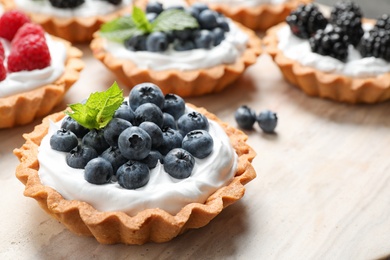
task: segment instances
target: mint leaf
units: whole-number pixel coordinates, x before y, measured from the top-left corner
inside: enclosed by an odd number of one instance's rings
[[[153,21],[152,26],[152,30],[155,31],[164,31],[183,30],[188,28],[190,29],[199,27],[199,25],[196,19],[191,15],[182,10],[174,9],[169,9],[164,11]]]
[[[100,31],[101,36],[113,41],[119,42],[121,43],[125,41],[125,40],[138,34],[143,34],[143,32],[138,29],[131,16],[125,16],[113,20],[106,23],[101,26]]]
[[[138,29],[141,30],[146,33],[150,33],[152,30],[152,26],[148,20],[144,11],[138,7],[134,6],[133,8],[132,17],[135,24]]]
[[[89,129],[100,129],[106,126],[113,117],[115,112],[123,102],[123,92],[115,81],[110,88],[103,92],[96,92],[91,94],[85,104],[78,103],[69,105],[72,110],[71,112],[65,110],[65,113],[77,121],[81,125]]]

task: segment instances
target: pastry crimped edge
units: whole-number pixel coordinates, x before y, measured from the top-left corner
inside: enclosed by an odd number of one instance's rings
[[[232,64],[223,64],[208,68],[183,71],[177,69],[163,70],[161,71],[149,69],[142,69],[129,60],[115,57],[104,49],[105,39],[99,36],[99,33],[94,34],[94,38],[90,45],[94,56],[104,64],[109,70],[113,72],[120,81],[124,83],[127,87],[131,88],[137,84],[144,82],[151,82],[159,86],[165,94],[170,93],[178,94],[182,97],[188,97],[199,96],[211,93],[216,93],[221,91],[240,77],[248,67],[256,62],[258,57],[262,51],[261,41],[252,30],[246,28],[236,22],[237,26],[248,35],[248,40],[247,47],[238,59]]]
[[[323,72],[311,67],[301,65],[298,61],[287,58],[278,47],[278,40],[277,33],[280,28],[288,24],[282,23],[267,30],[264,42],[266,46],[266,50],[280,69],[285,79],[292,84],[304,91],[307,95],[330,99],[335,101],[349,103],[353,104],[358,103],[378,103],[390,99],[390,72],[379,75],[375,77],[355,78],[337,74]]]
[[[35,13],[24,11],[34,23],[40,24],[44,29],[48,33],[59,37],[74,43],[90,42],[93,37],[93,33],[100,29],[100,26],[104,23],[124,15],[132,12],[133,5],[143,6],[146,4],[146,0],[133,0],[133,4],[124,7],[106,15],[99,15],[88,17],[55,17],[47,14]],[[13,0],[4,0],[6,10],[18,8]]]
[[[65,63],[64,71],[62,75],[52,83],[41,86],[28,91],[1,98],[0,99],[0,128],[8,128],[20,125],[24,125],[30,123],[36,118],[48,115],[51,111],[63,98],[65,94],[69,89],[79,78],[80,71],[84,68],[84,63],[81,59],[82,53],[78,48],[72,46],[69,42],[59,38],[51,36],[53,40],[62,42],[66,46],[67,52],[67,57]]]
[[[207,1],[201,1],[207,4],[211,9],[215,10],[253,30],[259,30],[263,31],[285,20],[289,13],[301,4],[306,4],[313,1],[311,0],[290,0],[284,3],[278,4],[261,4],[257,6],[232,6],[228,4],[214,3],[207,3]],[[199,1],[193,0],[186,0],[191,4]]]
[[[50,215],[62,223],[70,230],[79,235],[94,236],[99,243],[106,244],[122,243],[127,244],[143,244],[147,242],[166,242],[188,230],[205,226],[225,208],[240,199],[245,193],[244,185],[256,177],[256,173],[251,163],[256,154],[254,150],[246,143],[247,137],[243,132],[223,122],[214,115],[202,108],[198,108],[190,104],[186,104],[192,108],[202,113],[208,118],[217,122],[224,130],[229,137],[230,141],[238,156],[237,168],[233,180],[227,185],[220,188],[207,199],[205,203],[191,203],[183,207],[176,215],[172,215],[161,209],[156,208],[143,210],[133,217],[121,212],[102,212],[95,209],[88,203],[74,200],[66,200],[55,190],[47,186],[42,185],[38,174],[39,164],[37,157],[38,153],[38,148],[44,136],[48,133],[49,121],[57,122],[65,116],[63,112],[56,113],[44,118],[42,124],[36,126],[33,132],[22,136],[27,142],[19,149],[15,149],[14,154],[19,158],[20,162],[16,169],[16,176],[25,186],[24,196],[36,199],[40,206]]]

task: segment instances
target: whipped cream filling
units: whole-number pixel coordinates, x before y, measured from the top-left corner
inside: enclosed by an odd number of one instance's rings
[[[66,47],[63,43],[54,40],[47,34],[45,35],[47,43],[51,56],[51,65],[43,69],[39,69],[30,71],[22,71],[18,72],[8,73],[6,78],[2,81],[0,81],[0,98],[1,98],[21,93],[29,91],[42,86],[53,82],[60,77],[63,73],[65,69],[65,63],[67,56],[67,52]],[[3,45],[6,57],[7,57],[10,51],[11,47],[11,43],[6,40],[1,38],[0,40]],[[8,63],[4,59],[4,64]]]
[[[156,167],[150,171],[150,180],[145,186],[135,190],[124,189],[116,182],[100,185],[88,183],[84,178],[84,169],[74,169],[68,166],[65,159],[66,153],[56,151],[50,148],[50,136],[60,128],[61,122],[51,123],[48,134],[44,137],[39,148],[38,156],[39,164],[39,174],[42,184],[51,187],[61,194],[66,200],[77,200],[87,202],[100,211],[121,211],[133,216],[145,209],[160,208],[174,215],[179,212],[182,207],[194,202],[204,203],[209,196],[219,188],[227,185],[234,176],[237,165],[237,156],[230,142],[229,138],[221,127],[215,121],[209,120],[210,126],[209,132],[213,138],[214,144],[212,153],[205,159],[195,159],[196,163],[191,176],[185,179],[175,179],[165,172],[162,164],[158,163]]]
[[[278,47],[283,53],[287,57],[298,62],[304,66],[311,67],[327,73],[334,73],[357,78],[372,77],[390,72],[390,63],[381,58],[371,57],[362,57],[358,50],[351,45],[349,46],[347,62],[343,62],[334,58],[329,56],[325,56],[312,52],[310,46],[309,41],[304,39],[299,38],[292,33],[288,25],[286,25],[277,32],[278,41],[279,39]],[[367,36],[368,32],[373,26],[369,24],[363,24],[363,28],[365,32],[364,38]]]
[[[270,4],[274,5],[278,4],[282,4],[290,0],[202,0],[200,1],[205,3],[212,4],[224,4],[232,6],[245,6],[252,7],[257,6],[263,4]]]
[[[115,11],[131,4],[133,0],[122,0],[122,4],[116,5],[112,4],[107,1],[99,0],[87,0],[81,5],[75,8],[70,9],[64,8],[57,8],[52,6],[48,0],[42,1],[20,0],[15,0],[16,5],[22,10],[27,12],[34,13],[39,13],[51,15],[58,17],[62,17],[66,18],[73,17],[89,17],[99,15],[103,15],[111,13]]]
[[[150,69],[158,71],[164,70],[175,69],[183,71],[208,68],[222,64],[232,64],[239,58],[246,48],[248,37],[245,33],[238,28],[234,23],[229,20],[230,31],[225,34],[225,39],[218,45],[209,50],[203,49],[195,49],[187,51],[175,51],[171,45],[164,53],[157,53],[145,51],[131,51],[125,48],[123,44],[104,39],[105,43],[104,47],[107,52],[111,53],[114,57],[122,59],[128,59],[142,69]]]

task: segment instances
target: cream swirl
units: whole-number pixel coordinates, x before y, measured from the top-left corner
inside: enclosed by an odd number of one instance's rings
[[[335,73],[358,78],[361,77],[371,77],[390,72],[390,63],[383,59],[372,57],[362,57],[357,49],[350,45],[347,61],[343,62],[334,58],[329,56],[325,56],[312,52],[310,45],[308,40],[300,39],[292,33],[288,25],[286,25],[277,32],[278,41],[279,39],[278,47],[283,53],[287,57],[298,62],[304,66],[312,67],[324,72],[331,73]],[[372,25],[367,24],[363,24],[363,28],[367,34],[372,27]]]
[[[160,208],[172,214],[179,212],[181,208],[190,203],[195,202],[203,203],[209,196],[219,188],[228,184],[234,176],[237,165],[237,156],[230,143],[229,138],[216,121],[209,120],[210,126],[209,131],[214,141],[213,151],[206,159],[196,159],[196,164],[190,177],[180,180],[172,177],[164,171],[163,165],[159,163],[150,173],[150,179],[147,185],[135,190],[129,190],[122,188],[117,182],[100,185],[95,185],[87,182],[84,178],[83,170],[70,168],[66,163],[65,158],[66,153],[56,151],[50,148],[50,136],[60,127],[60,122],[52,123],[48,133],[43,139],[39,148],[38,158],[39,162],[39,174],[42,184],[49,186],[56,190],[66,199],[83,201],[87,202],[100,211],[122,211],[132,216],[145,209]]]
[[[123,0],[121,4],[117,5],[110,4],[108,1],[96,0],[87,0],[81,5],[75,8],[69,9],[61,8],[57,8],[52,6],[49,1],[42,1],[20,0],[15,0],[16,5],[22,10],[27,12],[38,13],[46,14],[51,15],[58,17],[89,17],[99,15],[103,15],[111,13],[132,3],[132,0]]]
[[[67,53],[66,46],[62,42],[53,40],[50,35],[46,35],[46,40],[51,56],[51,65],[43,69],[39,69],[30,71],[24,71],[9,73],[5,79],[0,82],[0,98],[6,97],[12,95],[29,91],[41,86],[54,82],[57,79],[63,74],[65,67],[65,62],[67,57]],[[3,44],[6,56],[9,54],[11,46],[10,47],[10,42],[4,39],[1,39],[2,44]],[[6,65],[6,60],[4,62]]]
[[[225,39],[218,45],[209,50],[203,49],[195,49],[187,51],[175,51],[171,45],[168,50],[162,53],[158,53],[143,51],[131,51],[125,48],[123,44],[111,41],[105,39],[105,50],[117,58],[130,60],[140,68],[145,69],[150,69],[159,71],[162,70],[176,69],[185,71],[206,68],[208,68],[222,64],[230,64],[235,62],[245,49],[248,40],[248,36],[229,20],[230,31],[226,35]]]

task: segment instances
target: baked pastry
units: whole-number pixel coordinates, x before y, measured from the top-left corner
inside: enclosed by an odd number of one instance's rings
[[[40,26],[29,23],[28,17],[18,11],[11,11],[3,14],[0,20],[0,48],[0,128],[7,128],[32,122],[35,118],[47,115],[62,99],[67,90],[72,86],[79,77],[79,73],[85,64],[80,59],[82,55],[81,51],[74,47],[68,42],[59,38],[45,34],[43,30]],[[4,26],[8,23],[14,26]]]
[[[113,1],[103,0],[87,0],[69,1],[65,0],[59,1],[55,1],[45,0],[41,1],[27,0],[2,0],[7,4],[7,8],[16,8],[25,12],[31,17],[32,21],[41,25],[48,33],[62,38],[74,43],[77,42],[89,42],[92,38],[93,33],[98,30],[103,23],[130,12],[134,1],[130,0]],[[141,4],[142,0],[135,0]]]
[[[385,15],[376,22],[362,19],[362,13],[359,7],[351,2],[340,2],[334,6],[328,21],[314,5],[303,6],[292,12],[286,23],[280,24],[268,30],[264,41],[267,47],[267,51],[279,67],[286,80],[303,90],[306,94],[348,103],[375,103],[390,99],[390,36],[389,29],[390,19]],[[300,24],[295,23],[305,8],[309,18],[307,22],[304,21]],[[308,30],[315,27],[313,31]]]
[[[213,9],[224,14],[225,15],[251,29],[256,30],[265,30],[283,21],[289,13],[299,5],[299,4],[312,2],[309,0],[240,0],[188,0],[189,3],[201,2],[209,5]]]
[[[80,235],[94,236],[100,243],[107,244],[119,243],[132,244],[142,244],[148,242],[166,242],[189,229],[199,228],[207,224],[226,207],[238,200],[244,195],[244,185],[255,178],[256,174],[251,162],[255,155],[254,150],[245,143],[247,136],[239,130],[227,125],[206,110],[189,104],[185,106],[180,97],[172,94],[164,96],[151,82],[136,86],[130,94],[129,99],[116,110],[114,117],[102,130],[107,142],[117,142],[119,148],[109,147],[98,157],[88,162],[84,161],[85,169],[74,169],[69,166],[76,167],[70,160],[76,156],[78,146],[68,153],[59,151],[64,143],[57,141],[64,136],[70,136],[69,131],[61,130],[56,132],[56,128],[62,126],[80,135],[80,127],[72,127],[69,116],[76,114],[74,109],[68,117],[62,112],[47,116],[40,125],[36,126],[33,132],[25,135],[26,143],[19,149],[13,151],[21,162],[16,171],[16,176],[26,186],[24,194],[37,200],[43,209],[73,232]],[[158,107],[161,102],[164,111],[176,119],[177,130],[167,127],[163,131],[163,142],[157,145],[158,135],[144,125],[157,125],[157,120],[149,118],[137,126],[128,126],[118,130],[123,123],[128,125],[124,111],[129,111],[129,107],[136,107],[135,116],[130,122],[137,123],[137,110],[149,107]],[[165,158],[159,157],[146,167],[144,156],[133,159],[143,153],[144,149],[149,149],[147,159],[155,151],[161,151]],[[87,149],[92,150],[85,139],[95,130],[91,130],[82,138],[83,154],[88,154]],[[188,132],[179,144],[174,141],[180,131]],[[188,145],[194,135],[203,140],[200,146],[194,143]],[[108,166],[101,164],[94,169],[93,164],[98,160],[109,162]],[[142,140],[142,148],[129,145],[133,141]],[[125,164],[115,164],[120,156],[126,157]],[[113,176],[107,176],[110,171],[111,166],[117,170]],[[204,142],[208,132],[211,137],[212,143]],[[146,103],[137,102],[137,97],[143,96]],[[138,151],[127,153],[130,146]],[[115,139],[115,134],[108,134],[114,129],[118,135]],[[152,146],[145,145],[152,137]],[[131,178],[131,174],[137,175],[136,180]],[[92,94],[85,106],[89,106]],[[113,95],[113,86],[108,91]],[[190,124],[182,123],[187,120],[191,120]],[[105,169],[98,175],[96,174],[100,169]],[[110,154],[115,156],[107,157],[107,150]],[[193,122],[190,117],[198,117]],[[198,125],[192,125],[196,120]],[[92,183],[105,183],[100,185]]]
[[[132,23],[130,17],[124,17],[120,20],[114,21],[103,26],[99,33],[95,34],[90,46],[94,56],[98,59],[124,83],[130,87],[143,82],[152,82],[160,86],[164,93],[175,93],[183,97],[198,96],[210,93],[215,93],[220,91],[240,77],[247,67],[255,63],[261,52],[261,42],[254,32],[207,8],[204,12],[208,13],[209,17],[213,22],[208,21],[202,22],[199,17],[190,11],[186,12],[181,9],[164,9],[161,4],[154,2],[149,4],[144,15],[141,10],[136,9],[137,16],[146,17],[154,16],[152,23],[160,25],[156,26],[149,25],[154,31],[148,31],[138,28],[131,27],[121,28],[118,21],[128,24]],[[116,29],[120,27],[118,31],[111,31],[111,27]],[[155,9],[160,8],[157,15]],[[157,36],[159,40],[152,40]],[[198,8],[195,12],[201,13]],[[120,33],[124,31],[131,34]],[[180,20],[179,24],[175,20]]]

